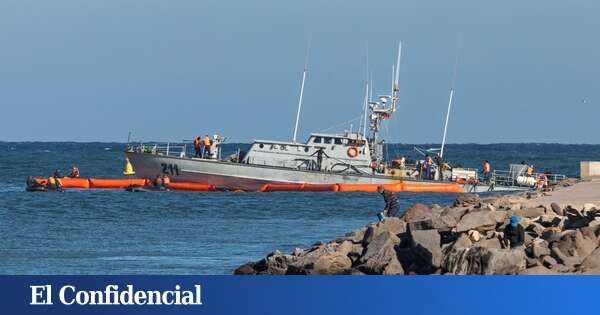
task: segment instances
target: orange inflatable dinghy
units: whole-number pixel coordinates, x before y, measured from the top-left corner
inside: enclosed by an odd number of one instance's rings
[[[72,188],[85,189],[89,189],[90,187],[89,180],[86,178],[70,178],[66,177],[64,178],[60,178],[59,180],[63,188]]]

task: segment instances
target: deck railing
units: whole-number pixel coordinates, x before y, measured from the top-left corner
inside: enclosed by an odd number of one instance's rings
[[[539,178],[541,173],[535,173],[530,176],[520,172],[498,170],[494,170],[491,175],[489,180],[494,182],[496,185],[507,186],[533,187]],[[566,179],[566,175],[560,174],[548,174],[544,173],[547,179],[548,184],[552,185],[557,184]]]
[[[128,152],[134,152],[150,154],[171,156],[182,157],[187,157],[187,143],[175,143],[167,142],[165,143],[148,143],[130,144],[126,147]]]

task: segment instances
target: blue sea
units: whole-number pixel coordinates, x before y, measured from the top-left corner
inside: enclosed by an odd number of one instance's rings
[[[25,180],[28,175],[46,177],[57,168],[66,173],[73,162],[80,167],[83,177],[121,177],[124,160],[124,143],[34,143],[0,142],[0,274],[231,274],[236,267],[248,261],[259,259],[277,248],[288,253],[296,247],[306,247],[319,240],[326,241],[376,220],[376,213],[384,206],[379,194],[359,193],[213,193],[179,192],[133,193],[117,190],[71,190],[64,193],[25,193]],[[539,169],[578,177],[580,160],[600,160],[600,145],[518,144],[494,144],[488,145],[462,144],[447,146],[446,155],[449,160],[467,167],[479,167],[484,158],[489,160],[494,168],[506,169],[509,163],[531,162]],[[424,194],[402,193],[399,196],[403,209],[416,202],[446,205],[454,201],[454,194]],[[387,154],[417,157],[412,145],[391,145]],[[248,145],[226,145],[226,154]],[[420,145],[427,149],[433,145]]]

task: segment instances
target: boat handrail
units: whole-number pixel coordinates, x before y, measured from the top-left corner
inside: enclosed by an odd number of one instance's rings
[[[187,143],[156,142],[154,143],[149,143],[129,144],[126,150],[129,152],[133,152],[150,154],[159,155],[174,156],[179,157],[186,157],[187,153]]]
[[[566,179],[567,179],[567,176],[562,174],[542,173],[534,173],[530,176],[522,173],[517,173],[509,171],[503,170],[493,170],[490,180],[494,182],[496,185],[515,186],[519,186],[523,187],[528,186],[534,186],[529,183],[535,183],[541,176],[539,175],[543,174],[546,176],[548,184],[557,184]],[[529,180],[527,179],[532,178]]]

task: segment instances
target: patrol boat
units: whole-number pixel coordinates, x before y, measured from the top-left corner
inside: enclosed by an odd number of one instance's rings
[[[473,185],[472,180],[477,178],[476,170],[454,168],[443,170],[434,163],[432,167],[433,179],[423,179],[420,161],[409,166],[402,160],[393,163],[384,160],[384,142],[379,133],[383,121],[389,120],[396,111],[399,98],[399,75],[401,55],[401,44],[400,42],[395,65],[392,70],[391,94],[379,96],[376,101],[371,100],[367,82],[360,127],[358,131],[346,131],[340,134],[328,133],[312,133],[305,142],[296,141],[307,69],[305,65],[302,77],[298,107],[292,141],[255,140],[248,151],[225,159],[221,159],[221,145],[224,141],[222,137],[214,135],[209,157],[196,157],[188,152],[189,143],[165,144],[149,143],[140,143],[136,145],[128,145],[125,154],[135,170],[137,176],[143,178],[152,178],[164,174],[168,175],[173,182],[190,182],[209,183],[223,189],[251,191],[261,190],[267,184],[317,184],[364,185],[403,184],[413,188],[397,190],[446,192],[500,190],[503,188],[488,184]]]

